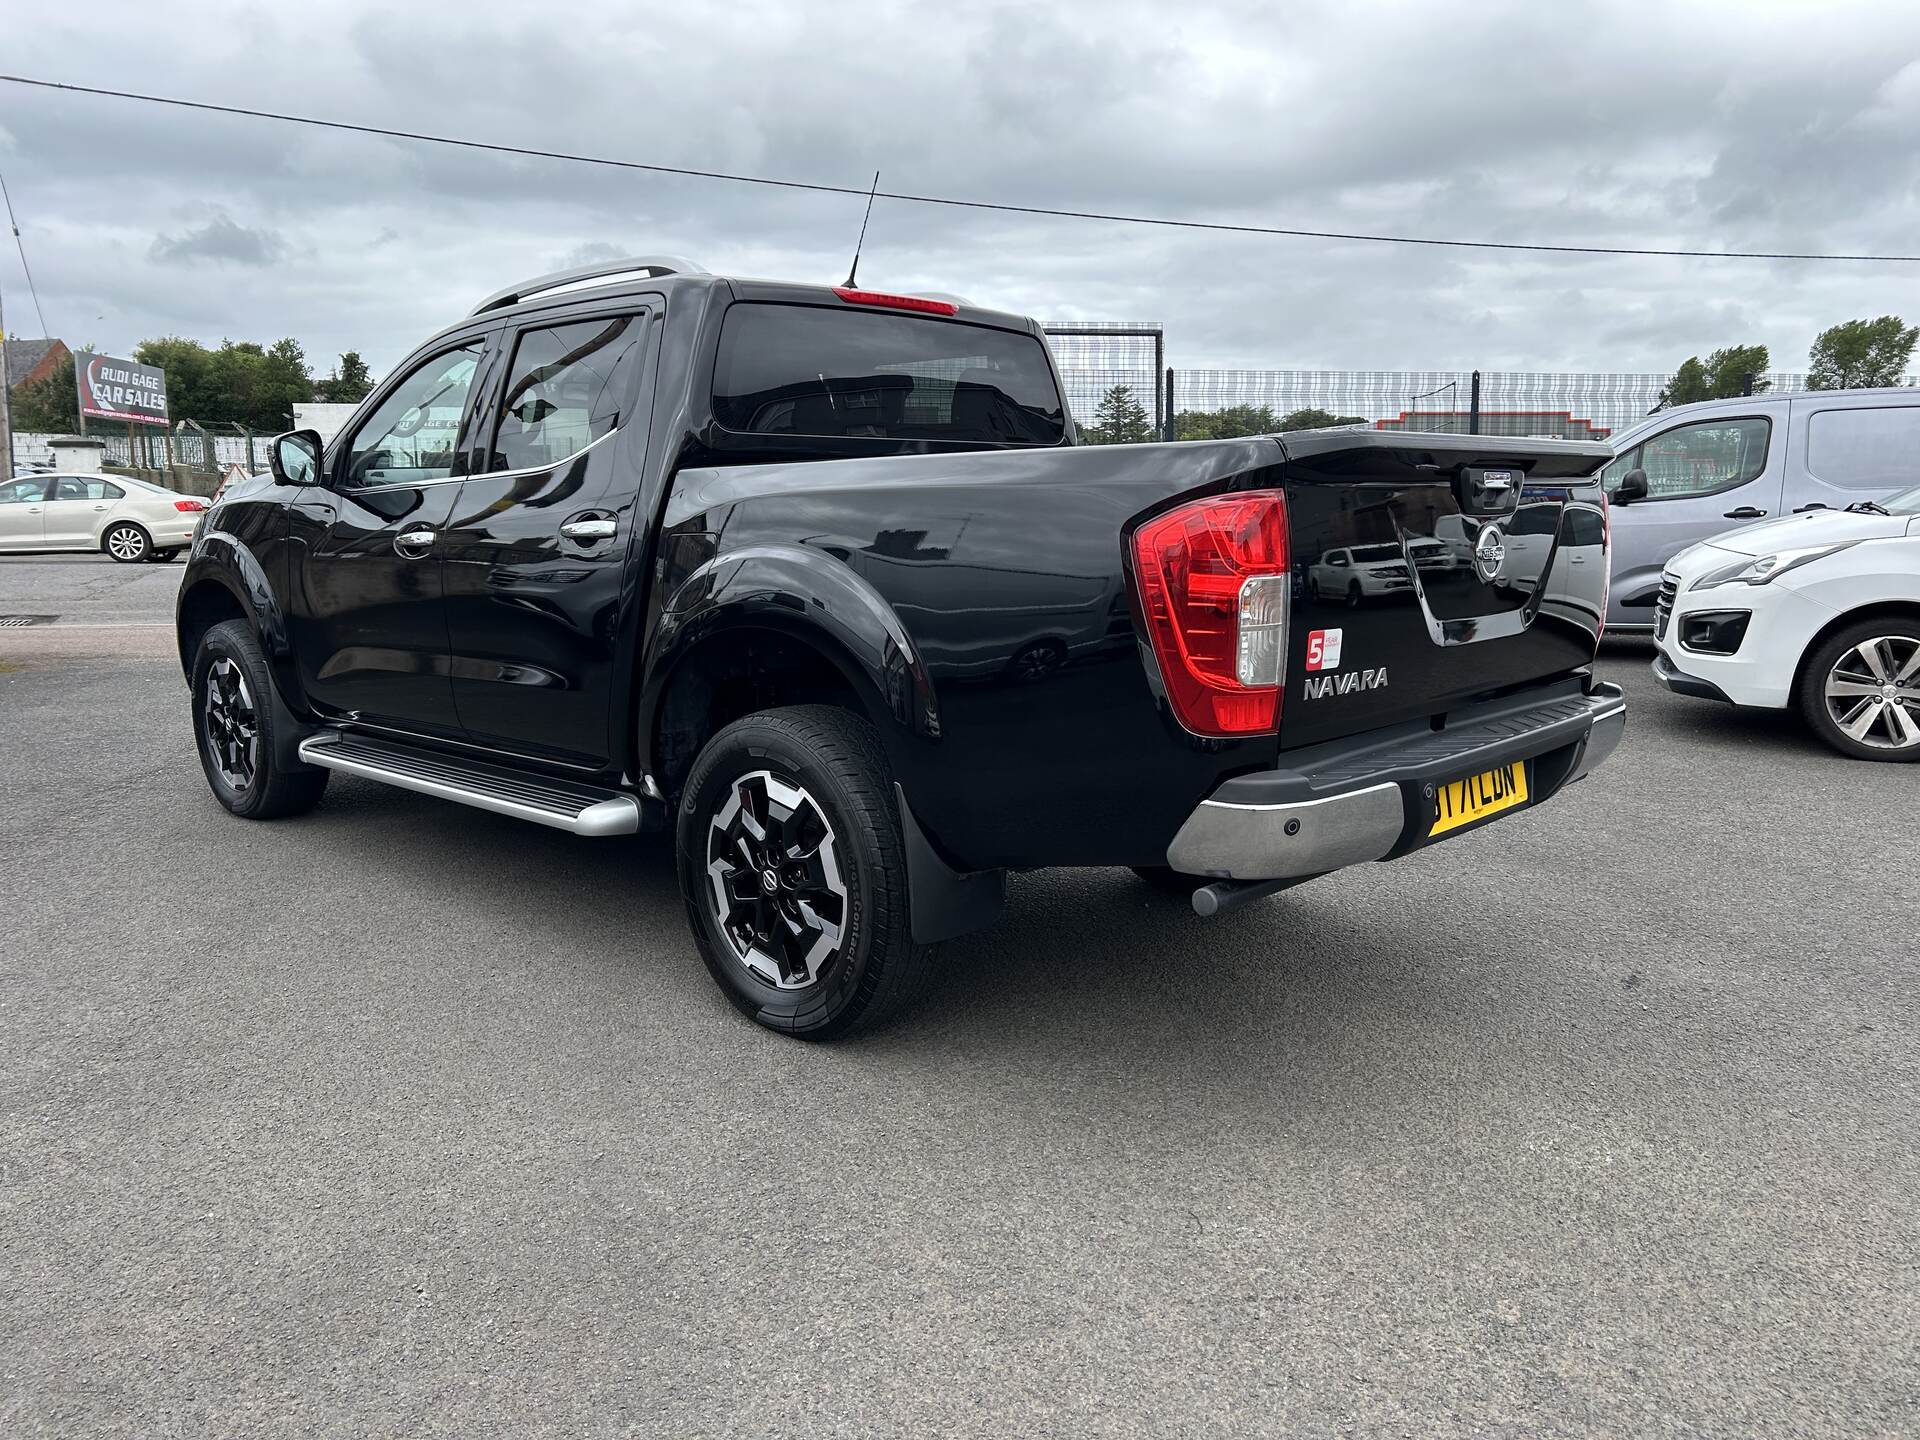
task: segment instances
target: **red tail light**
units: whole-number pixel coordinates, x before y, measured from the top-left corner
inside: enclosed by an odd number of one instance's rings
[[[1288,528],[1284,496],[1275,490],[1219,496],[1182,505],[1139,526],[1132,539],[1144,615],[1171,709],[1184,728],[1199,735],[1225,737],[1274,731],[1280,712],[1289,595]]]
[[[946,301],[841,287],[836,287],[834,293],[847,303],[889,308],[945,316],[957,315],[957,305]]]
[[[196,513],[206,511],[209,507],[205,501],[198,499],[185,499],[174,502],[176,510],[183,513]]]

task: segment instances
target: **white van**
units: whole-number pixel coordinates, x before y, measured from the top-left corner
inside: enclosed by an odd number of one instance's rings
[[[1796,392],[1704,402],[1659,412],[1612,437],[1617,456],[1601,473],[1612,502],[1612,582],[1607,629],[1652,632],[1663,567],[1683,548],[1748,523],[1887,497],[1920,484],[1920,388]]]

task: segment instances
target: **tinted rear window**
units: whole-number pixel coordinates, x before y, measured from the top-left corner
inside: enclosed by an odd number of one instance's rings
[[[1042,345],[1033,335],[881,311],[744,303],[729,308],[722,332],[715,374],[714,412],[721,425],[733,431],[759,434],[1004,445],[1050,445],[1064,438],[1064,412]]]

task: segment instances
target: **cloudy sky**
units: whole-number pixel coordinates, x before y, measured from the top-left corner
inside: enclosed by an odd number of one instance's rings
[[[1888,3],[1502,3],[1130,3],[1124,0],[705,4],[552,7],[484,0],[427,13],[389,4],[94,3],[17,7],[7,19],[3,71],[515,144],[834,184],[865,185],[1018,204],[1257,224],[1541,243],[1920,254],[1920,4]],[[584,256],[683,253],[718,271],[833,283],[843,276],[862,205],[852,198],[530,160],[0,84],[0,154],[51,333],[122,352],[144,336],[300,338],[319,371],[354,346],[381,372],[491,289]],[[861,275],[874,286],[939,289],[1046,318],[1162,320],[1179,366],[1668,370],[1685,355],[1732,343],[1767,342],[1778,368],[1803,369],[1808,341],[1827,323],[1889,312],[1920,318],[1920,265],[1553,257],[1181,231],[880,202]],[[39,332],[11,249],[0,270],[12,333]]]

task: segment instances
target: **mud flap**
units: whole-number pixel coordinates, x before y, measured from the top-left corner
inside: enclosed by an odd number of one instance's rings
[[[993,925],[1005,902],[1005,874],[1000,869],[962,874],[953,870],[937,853],[916,820],[901,785],[894,783],[908,873],[911,929],[916,944],[932,944]]]

